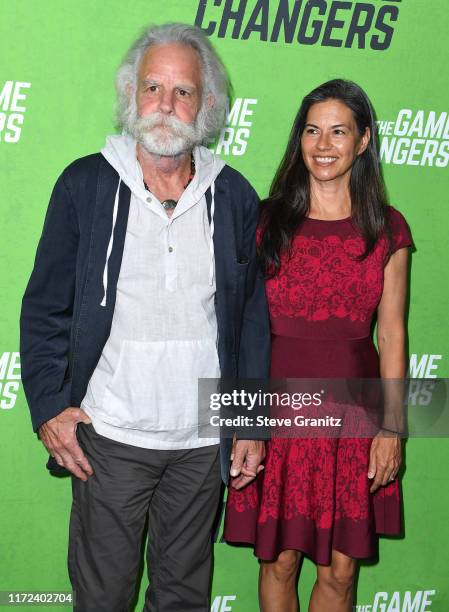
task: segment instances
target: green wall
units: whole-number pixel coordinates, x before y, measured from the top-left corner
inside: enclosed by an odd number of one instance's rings
[[[0,345],[0,449],[2,497],[0,523],[0,590],[66,590],[70,588],[66,567],[67,526],[70,501],[70,481],[52,478],[45,471],[46,451],[32,433],[17,360],[19,304],[31,269],[51,188],[62,169],[73,159],[101,149],[106,135],[114,131],[114,73],[124,53],[145,24],[170,21],[197,22],[209,32],[230,73],[235,94],[228,125],[219,148],[222,158],[247,176],[261,196],[265,195],[286,143],[291,123],[302,97],[315,86],[333,77],[348,77],[363,86],[371,97],[380,122],[383,168],[391,203],[407,216],[417,248],[413,255],[409,325],[409,345],[413,376],[447,377],[447,346],[448,275],[446,261],[448,220],[449,98],[446,39],[449,23],[446,0],[418,0],[357,2],[272,0],[134,0],[130,4],[115,0],[3,0],[0,24],[0,171],[2,206]],[[448,446],[445,439],[413,439],[406,444],[406,469],[403,477],[405,538],[381,540],[380,562],[363,565],[359,575],[356,609],[360,612],[406,612],[445,611],[449,609],[447,508],[449,504],[447,481]],[[216,543],[213,611],[257,611],[257,561],[249,550]],[[314,565],[305,561],[299,589],[304,606],[313,581]]]

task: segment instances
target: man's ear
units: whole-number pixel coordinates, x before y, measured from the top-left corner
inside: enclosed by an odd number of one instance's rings
[[[370,128],[366,127],[365,132],[362,137],[361,140],[359,147],[358,155],[360,155],[365,151],[368,146],[369,142],[371,138],[371,133]]]
[[[128,99],[129,100],[131,100],[132,96],[135,94],[136,88],[130,83],[129,83],[126,85],[125,92]]]

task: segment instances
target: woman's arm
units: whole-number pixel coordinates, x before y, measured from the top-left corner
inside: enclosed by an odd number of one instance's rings
[[[384,270],[384,286],[382,296],[377,311],[377,336],[380,361],[380,373],[382,378],[392,379],[404,378],[406,371],[405,348],[405,309],[407,292],[408,248],[401,248],[392,255]]]
[[[396,477],[401,461],[401,442],[398,434],[404,432],[403,401],[403,381],[406,371],[405,340],[405,310],[407,291],[408,249],[402,247],[390,257],[384,271],[384,288],[377,312],[377,334],[381,377],[384,381],[384,401],[383,428],[374,439],[371,446],[370,461],[368,477],[374,479],[370,490],[373,492]]]

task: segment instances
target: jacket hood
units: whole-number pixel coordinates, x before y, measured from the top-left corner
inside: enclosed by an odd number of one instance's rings
[[[105,158],[118,173],[121,179],[130,189],[135,196],[145,201],[147,193],[143,184],[143,177],[141,168],[136,156],[136,142],[134,138],[128,135],[107,136],[105,147],[100,151]],[[192,194],[195,201],[199,201],[221,171],[226,163],[204,146],[196,146],[193,150],[195,165],[195,175],[191,185]]]
[[[101,151],[102,155],[117,172],[119,177],[113,208],[112,226],[106,255],[106,259],[103,274],[103,298],[100,305],[105,307],[107,301],[108,265],[113,246],[114,236],[114,230],[116,222],[119,203],[120,186],[122,181],[126,184],[134,195],[143,201],[147,199],[147,192],[144,186],[142,170],[136,155],[136,140],[128,135],[116,135],[107,137],[105,146]],[[215,180],[225,165],[222,160],[205,147],[196,145],[193,150],[195,165],[195,175],[180,199],[176,210],[181,214],[199,202],[206,191],[210,188],[211,192],[210,225],[210,253],[209,284],[212,285],[215,271],[213,238],[214,232],[215,188]],[[161,209],[160,214],[164,214]]]

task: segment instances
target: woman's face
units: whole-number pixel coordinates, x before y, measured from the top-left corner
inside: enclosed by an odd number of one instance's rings
[[[334,98],[323,102],[316,103],[310,107],[306,120],[306,125],[301,138],[301,146],[303,158],[307,169],[315,180],[322,182],[334,181],[344,177],[349,178],[352,166],[355,160],[367,147],[370,137],[370,129],[366,128],[365,134],[361,136],[359,132],[351,109],[342,102]]]

